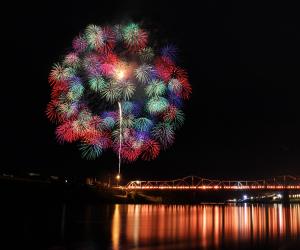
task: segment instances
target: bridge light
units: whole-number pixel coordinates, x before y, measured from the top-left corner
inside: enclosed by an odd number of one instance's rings
[[[141,183],[138,179],[136,182],[137,185],[140,185]]]
[[[247,200],[248,198],[248,196],[247,195],[243,195],[243,200]]]
[[[281,199],[283,197],[281,196],[283,195],[279,194],[276,196]]]
[[[119,173],[116,177],[117,180],[120,180],[121,177]]]

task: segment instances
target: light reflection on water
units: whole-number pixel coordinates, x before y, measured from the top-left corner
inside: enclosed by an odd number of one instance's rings
[[[84,250],[139,250],[198,249],[215,250],[224,249],[228,250],[241,249],[257,249],[300,250],[300,204],[284,205],[280,204],[260,205],[256,204],[250,205],[133,205],[120,205],[102,204],[35,202],[37,203],[19,203],[12,205],[8,203],[2,203],[2,207],[6,208],[0,215],[1,223],[4,233],[1,240],[5,239],[11,244],[10,248],[1,241],[0,249],[11,249]],[[19,243],[22,247],[13,247]]]
[[[187,205],[115,205],[112,219],[111,230],[112,250],[124,249],[126,247],[136,249],[187,249],[192,248],[211,249],[222,249],[223,247],[256,246],[260,246],[264,245],[267,247],[275,245],[281,242],[291,242],[300,238],[300,204],[289,205],[285,206],[281,204],[269,205],[197,205],[193,206]]]

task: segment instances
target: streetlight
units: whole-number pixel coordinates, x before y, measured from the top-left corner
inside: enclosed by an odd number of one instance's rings
[[[121,178],[120,174],[117,174],[116,177],[117,182],[117,186],[119,186],[119,182]]]

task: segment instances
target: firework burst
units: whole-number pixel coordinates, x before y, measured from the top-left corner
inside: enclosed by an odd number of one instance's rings
[[[152,47],[148,39],[150,35],[135,22],[124,25],[104,26],[90,25],[78,36],[73,40],[72,49],[63,59],[61,63],[54,64],[49,76],[49,82],[52,88],[51,99],[47,107],[46,114],[49,120],[57,124],[56,133],[58,142],[78,143],[82,156],[88,159],[94,159],[100,157],[104,151],[111,149],[119,155],[119,171],[122,158],[126,161],[133,161],[139,158],[143,160],[152,160],[159,156],[160,151],[169,147],[175,141],[175,131],[184,124],[183,101],[189,98],[192,91],[186,71],[175,64],[178,49],[172,45],[166,45],[161,49]]]

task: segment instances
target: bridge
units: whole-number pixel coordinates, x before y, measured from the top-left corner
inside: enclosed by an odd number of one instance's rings
[[[180,179],[160,181],[152,180],[153,181],[141,180],[130,181],[127,185],[123,186],[119,186],[118,188],[128,191],[141,190],[217,190],[282,190],[300,190],[300,177],[296,176],[288,175],[282,175],[284,176],[279,176],[268,179],[254,180],[216,180],[203,178],[196,176],[188,176]]]

